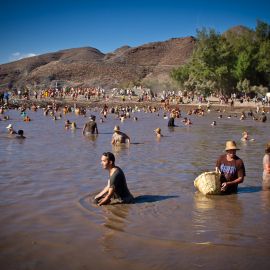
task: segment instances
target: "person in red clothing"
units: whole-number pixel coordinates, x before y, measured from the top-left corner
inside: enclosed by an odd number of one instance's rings
[[[237,192],[238,184],[242,183],[244,181],[245,173],[245,167],[243,161],[236,155],[236,151],[239,150],[236,145],[235,141],[228,141],[226,142],[226,146],[225,148],[226,154],[220,156],[217,161],[216,164],[216,170],[219,170],[221,173],[221,192],[224,194],[236,193]]]

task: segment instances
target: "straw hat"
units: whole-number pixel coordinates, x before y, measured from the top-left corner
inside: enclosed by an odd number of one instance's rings
[[[227,141],[226,144],[225,151],[232,150],[239,150],[241,149],[237,148],[235,141]]]
[[[9,129],[13,128],[12,124],[10,124],[5,128]]]
[[[119,126],[115,126],[114,129],[114,131],[117,131],[115,132],[120,131],[120,127]]]
[[[153,131],[159,133],[161,132],[161,129],[159,128],[157,128]]]

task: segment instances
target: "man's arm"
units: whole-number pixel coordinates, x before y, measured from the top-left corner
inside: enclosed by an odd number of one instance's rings
[[[109,187],[107,195],[97,204],[100,206],[108,203],[113,195],[114,191],[115,190],[111,187]]]
[[[116,141],[114,136],[112,136],[111,144],[114,144],[112,145],[116,144]]]
[[[101,197],[107,192],[108,192],[109,188],[109,180],[107,186],[105,186],[103,190],[94,197],[94,199],[97,199]]]
[[[128,143],[131,143],[130,137],[126,134],[125,135],[125,139],[126,143],[128,139]]]
[[[230,186],[242,183],[244,180],[244,176],[240,176],[242,177],[239,177],[235,180],[228,182],[223,182],[221,186],[221,190],[224,191],[229,187],[227,186]]]
[[[270,173],[270,160],[268,155],[265,155],[264,159],[263,157],[263,164],[264,170],[268,173]]]

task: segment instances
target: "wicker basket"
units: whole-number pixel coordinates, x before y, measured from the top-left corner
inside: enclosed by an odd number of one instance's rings
[[[221,191],[220,172],[212,171],[210,172],[205,172],[198,176],[194,181],[194,185],[199,191],[205,195],[217,195],[221,193]]]

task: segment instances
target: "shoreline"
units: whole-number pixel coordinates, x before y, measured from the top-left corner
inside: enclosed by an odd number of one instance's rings
[[[120,106],[128,106],[132,107],[137,106],[138,108],[149,107],[149,106],[158,108],[159,109],[164,108],[164,102],[158,101],[141,101],[129,100],[123,101],[119,98],[116,98],[108,100],[72,100],[71,98],[61,99],[51,99],[46,99],[10,99],[8,106],[8,108],[12,109],[17,108],[21,106],[30,106],[34,105],[43,107],[47,107],[49,105],[56,104],[61,107],[68,106],[74,106],[75,103],[77,107],[94,108],[102,108],[106,103],[109,107]],[[241,103],[239,102],[235,102],[235,105],[231,106],[230,104],[221,104],[217,101],[213,100],[210,103],[210,109],[227,111],[228,112],[241,112],[249,110],[256,110],[258,105],[260,109],[264,108],[266,112],[270,113],[270,105],[261,105],[263,104],[252,102],[254,101]],[[202,109],[207,110],[207,103],[198,103],[195,102],[191,103],[170,103],[167,108],[174,109],[172,108],[186,109],[188,110],[197,108],[200,106]]]

